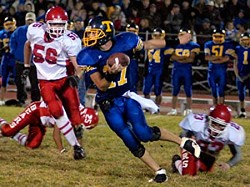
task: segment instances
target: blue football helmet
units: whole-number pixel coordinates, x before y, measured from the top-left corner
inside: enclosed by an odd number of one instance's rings
[[[240,37],[240,45],[246,48],[249,48],[250,46],[250,34],[246,32],[247,33],[242,33]]]
[[[160,28],[156,28],[153,30],[152,37],[154,39],[164,39],[165,37],[165,30],[164,30]]]
[[[8,31],[14,31],[16,28],[16,21],[14,17],[8,16],[9,17],[5,17],[3,25],[5,30]]]
[[[85,47],[90,46],[100,46],[105,44],[114,37],[115,33],[115,30],[113,22],[108,19],[105,18],[100,16],[97,16],[90,20],[87,27],[86,27],[83,38],[83,42]]]
[[[226,35],[226,34],[225,30],[221,29],[214,29],[213,31],[212,38],[213,42],[217,44],[220,44],[224,43]]]

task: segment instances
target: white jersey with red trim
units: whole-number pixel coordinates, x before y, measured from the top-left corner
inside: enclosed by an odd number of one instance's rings
[[[67,30],[62,36],[55,39],[51,41],[45,41],[46,26],[47,25],[39,22],[35,22],[28,27],[27,36],[28,41],[30,41],[33,54],[33,61],[37,69],[37,75],[39,80],[57,80],[67,76],[66,69],[66,65],[70,62],[69,57],[76,56],[82,47],[80,38],[76,34],[72,32]]]
[[[212,153],[217,154],[222,150],[225,145],[232,144],[239,146],[243,146],[245,139],[245,132],[242,126],[239,125],[233,122],[232,122],[228,125],[226,127],[222,133],[222,134],[217,137],[213,139],[209,136],[207,120],[207,115],[205,114],[191,113],[183,119],[180,123],[180,127],[186,131],[191,131],[194,135],[196,138],[197,143],[198,143],[203,151]]]

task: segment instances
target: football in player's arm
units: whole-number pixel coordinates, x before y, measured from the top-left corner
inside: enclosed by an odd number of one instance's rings
[[[88,25],[85,30],[83,41],[84,41],[85,48],[80,51],[77,56],[77,61],[80,66],[87,66],[86,71],[96,86],[97,90],[96,101],[99,105],[109,126],[124,143],[128,149],[134,156],[139,158],[143,162],[156,173],[153,181],[161,183],[167,180],[166,170],[161,167],[151,156],[142,143],[143,142],[156,141],[161,140],[170,141],[187,148],[187,149],[198,157],[200,150],[197,145],[193,147],[191,146],[196,144],[188,139],[183,139],[183,141],[176,135],[167,130],[157,126],[151,127],[147,124],[143,111],[139,102],[135,99],[131,98],[129,93],[131,88],[130,81],[130,68],[124,67],[119,63],[112,66],[107,65],[107,59],[113,54],[119,52],[125,53],[129,56],[133,54],[134,50],[141,50],[143,47],[143,43],[136,33],[126,32],[115,35],[114,24],[109,20],[99,16],[97,16],[90,20]]]
[[[229,169],[234,166],[241,161],[242,157],[241,148],[244,144],[245,140],[245,132],[242,126],[241,126],[236,123],[231,121],[231,109],[227,106],[223,104],[219,104],[211,108],[209,114],[205,114],[191,113],[182,120],[179,125],[183,130],[181,135],[187,137],[194,138],[201,148],[202,151],[199,159],[194,158],[190,153],[183,149],[181,151],[181,156],[175,154],[172,159],[172,166],[173,172],[177,172],[182,175],[190,175],[194,176],[200,171],[212,171],[217,165],[221,170],[225,171]],[[229,146],[232,157],[226,162],[215,164],[221,150],[227,145]]]

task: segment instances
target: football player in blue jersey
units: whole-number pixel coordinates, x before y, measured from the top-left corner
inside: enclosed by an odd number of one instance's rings
[[[192,102],[192,63],[194,62],[196,55],[198,55],[200,51],[200,45],[192,41],[190,41],[185,44],[181,44],[177,46],[176,45],[175,51],[171,57],[172,62],[173,60],[172,79],[172,110],[167,114],[170,115],[177,115],[177,111],[176,107],[177,103],[177,97],[180,91],[180,88],[183,83],[185,93],[186,95],[186,108],[184,111],[184,115],[186,115],[192,112],[191,106]],[[191,33],[191,30],[185,29],[180,29],[179,34],[178,32],[178,37],[186,33]]]
[[[139,64],[142,60],[143,61],[144,56],[142,52],[140,51],[135,51],[133,55],[132,55],[130,59],[131,65],[128,67],[134,71],[131,71],[131,80],[130,85],[131,83],[131,88],[130,90],[136,93],[137,93],[137,89],[139,78]],[[139,32],[139,27],[138,25],[134,23],[129,23],[131,24],[127,24],[126,29],[127,32],[131,32],[136,34],[137,36]]]
[[[240,107],[239,118],[246,118],[245,102],[244,102],[246,95],[246,90],[249,89],[250,89],[250,62],[249,64],[250,58],[250,34],[248,33],[242,33],[240,37],[240,45],[236,46],[235,51],[236,55],[236,59],[234,65],[234,70],[236,77],[236,83],[238,91],[238,95],[240,103]]]
[[[147,54],[148,62],[145,79],[144,78],[143,93],[145,98],[150,98],[150,93],[153,86],[154,86],[155,102],[158,106],[160,106],[162,98],[161,93],[162,95],[163,79],[163,71],[164,63],[168,63],[169,59],[175,49],[170,47],[166,47],[164,48],[150,49]],[[164,39],[165,37],[165,32],[163,29],[159,28],[155,28],[153,31],[152,36],[153,39]]]
[[[15,18],[8,16],[9,17],[5,17],[3,25],[4,27],[4,29],[0,31],[0,44],[2,60],[1,61],[2,79],[2,83],[0,99],[0,106],[5,104],[4,98],[5,98],[6,89],[11,72],[15,80],[16,75],[15,62],[15,60],[14,55],[10,53],[10,49],[9,44],[11,35],[16,28],[16,22]]]
[[[25,101],[27,100],[28,96],[25,86],[26,80],[26,78],[22,76],[24,69],[24,45],[27,39],[26,32],[27,34],[28,26],[36,21],[36,17],[35,13],[31,12],[27,12],[25,18],[25,25],[19,27],[15,30],[11,36],[10,41],[10,52],[14,55],[15,59],[16,77],[16,84],[17,92],[16,96],[18,101],[17,106],[21,106],[25,105]],[[28,77],[30,82],[31,88],[30,92],[31,94],[31,98],[32,102],[41,100],[39,85],[38,87],[37,73],[35,65],[31,63],[30,71]]]
[[[225,95],[225,91],[227,80],[227,70],[228,62],[229,60],[234,58],[234,46],[232,42],[230,41],[225,41],[226,34],[224,30],[215,29],[213,32],[212,37],[212,41],[209,41],[204,44],[205,60],[208,61],[208,83],[210,87],[212,93],[213,99],[213,103],[214,105],[218,104],[222,104],[224,103]]]
[[[129,74],[130,69],[126,67],[122,67],[121,64],[115,64],[110,67],[106,62],[110,55],[119,52],[121,52],[131,56],[135,50],[141,50],[143,47],[143,43],[140,38],[136,34],[129,32],[121,33],[115,36],[114,24],[109,20],[99,16],[97,16],[90,20],[88,26],[86,27],[83,40],[85,48],[81,50],[77,56],[77,61],[80,66],[86,66],[85,71],[90,77],[94,83],[97,89],[96,101],[99,105],[109,126],[122,140],[127,147],[134,156],[139,158],[151,169],[155,172],[155,177],[151,180],[160,183],[167,180],[166,170],[161,167],[151,156],[149,152],[145,148],[142,143],[143,142],[162,140],[173,142],[184,147],[198,156],[197,153],[200,154],[200,150],[198,146],[192,147],[192,145],[197,145],[189,140],[182,139],[165,129],[156,126],[150,127],[147,123],[143,111],[139,102],[129,97],[123,96],[130,91],[130,78]],[[163,44],[161,41],[159,45]],[[152,46],[155,44],[148,44]],[[186,145],[191,145],[190,147]]]

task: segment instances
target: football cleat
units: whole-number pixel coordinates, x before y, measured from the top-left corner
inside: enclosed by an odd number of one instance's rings
[[[169,116],[176,116],[177,114],[177,110],[175,109],[171,109],[171,111],[166,114]]]
[[[247,118],[246,113],[247,112],[240,112],[239,116],[237,117],[240,118]]]
[[[186,116],[190,114],[191,112],[192,114],[192,109],[186,109],[185,111],[184,109],[183,116]]]
[[[183,137],[181,140],[181,142],[180,147],[186,150],[196,157],[197,158],[199,158],[201,153],[201,149],[199,145],[197,144],[195,140],[191,139],[192,138]]]
[[[178,169],[176,167],[175,162],[182,159],[181,158],[180,156],[176,154],[176,156],[175,154],[172,158],[171,168],[172,166],[172,172],[174,173],[178,172]]]
[[[82,159],[86,157],[86,155],[85,151],[81,146],[75,145],[74,148],[74,159],[77,160],[78,160]]]
[[[168,176],[166,174],[166,170],[162,168],[161,168],[155,172],[155,177],[154,178],[149,180],[148,182],[152,182],[161,183],[166,182],[168,180]]]
[[[0,101],[0,106],[1,106],[5,105],[5,101],[1,100]]]

